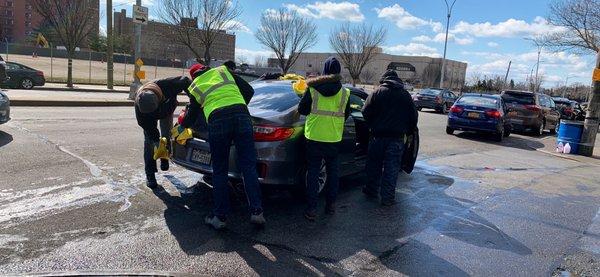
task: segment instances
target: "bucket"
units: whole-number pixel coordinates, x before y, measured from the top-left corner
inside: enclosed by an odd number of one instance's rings
[[[581,140],[581,136],[584,128],[584,123],[575,121],[561,120],[558,134],[557,139],[557,144],[561,143],[565,146],[568,142],[571,148],[570,154],[577,154],[579,146]]]

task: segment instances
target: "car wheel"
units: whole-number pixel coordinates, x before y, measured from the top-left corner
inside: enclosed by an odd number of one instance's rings
[[[296,198],[304,199],[306,195],[306,190],[308,186],[307,179],[308,181],[308,171],[306,167],[301,170],[300,175],[298,179],[297,185],[292,192]],[[327,177],[325,162],[323,159],[318,177],[318,195],[323,191],[326,181]]]
[[[503,128],[501,131],[495,134],[494,135],[494,140],[498,142],[501,142],[505,136],[505,133]]]
[[[446,134],[451,135],[453,135],[454,131],[454,129],[448,126],[446,128]]]
[[[544,133],[545,127],[545,123],[541,123],[539,127],[537,127],[534,134],[537,136],[542,136]]]
[[[20,87],[23,89],[32,89],[34,87],[33,80],[29,78],[23,78],[20,83]]]
[[[448,108],[447,104],[444,104],[442,107],[442,112],[443,114],[447,114],[449,112],[449,108]]]

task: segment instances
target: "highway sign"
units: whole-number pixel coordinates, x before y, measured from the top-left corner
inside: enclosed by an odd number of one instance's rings
[[[135,5],[133,7],[133,22],[137,24],[147,25],[148,23],[148,9],[149,8],[141,6]]]
[[[141,58],[138,58],[135,63],[138,67],[142,67],[144,64]]]
[[[146,79],[145,78],[145,71],[141,71],[141,70],[137,72],[136,75],[140,80]]]

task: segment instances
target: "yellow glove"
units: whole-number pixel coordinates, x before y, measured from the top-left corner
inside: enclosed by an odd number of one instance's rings
[[[304,79],[300,79],[292,83],[293,90],[294,90],[296,94],[300,95],[304,94],[307,88],[307,85],[305,80]]]
[[[157,148],[155,145],[154,150],[153,160],[164,159],[169,159],[169,152],[167,148],[167,142],[168,144],[167,138],[163,137],[160,138],[159,146]]]
[[[181,145],[185,145],[185,144],[189,139],[193,138],[193,134],[192,129],[188,128],[186,128],[177,136],[176,141],[177,143]]]
[[[171,137],[172,139],[176,139],[180,134],[183,130],[184,129],[180,126],[176,126],[172,128],[171,133]]]

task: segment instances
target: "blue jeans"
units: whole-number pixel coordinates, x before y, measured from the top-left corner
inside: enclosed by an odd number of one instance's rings
[[[307,140],[306,144],[307,152],[307,184],[306,193],[309,211],[316,209],[318,200],[319,180],[319,176],[324,160],[327,177],[324,186],[324,191],[327,204],[334,204],[337,197],[339,186],[339,160],[338,155],[339,151],[339,147],[338,143],[326,143]]]
[[[399,175],[401,158],[405,147],[403,139],[399,138],[372,138],[369,144],[368,154],[368,158],[366,167],[368,182],[365,189],[374,194],[379,190],[382,201],[391,201],[395,200],[395,193],[396,183]]]
[[[159,137],[154,137],[150,136],[148,132],[144,131],[144,155],[145,171],[146,175],[151,175],[157,172],[157,168],[156,161],[153,157],[154,153],[154,147],[159,145]],[[170,132],[173,126],[173,118],[172,114],[167,117],[163,119],[158,120],[160,127],[160,136],[162,137],[166,137],[168,141],[167,146],[170,151],[170,141],[171,136]]]
[[[210,119],[208,123],[209,137],[213,174],[213,196],[214,200],[213,214],[221,218],[225,218],[228,214],[230,210],[228,178],[230,149],[233,141],[237,154],[237,164],[243,176],[244,186],[251,213],[258,214],[262,213],[261,193],[256,169],[257,157],[254,143],[254,135],[252,123],[250,116],[246,113],[240,112],[241,113],[225,114]]]

